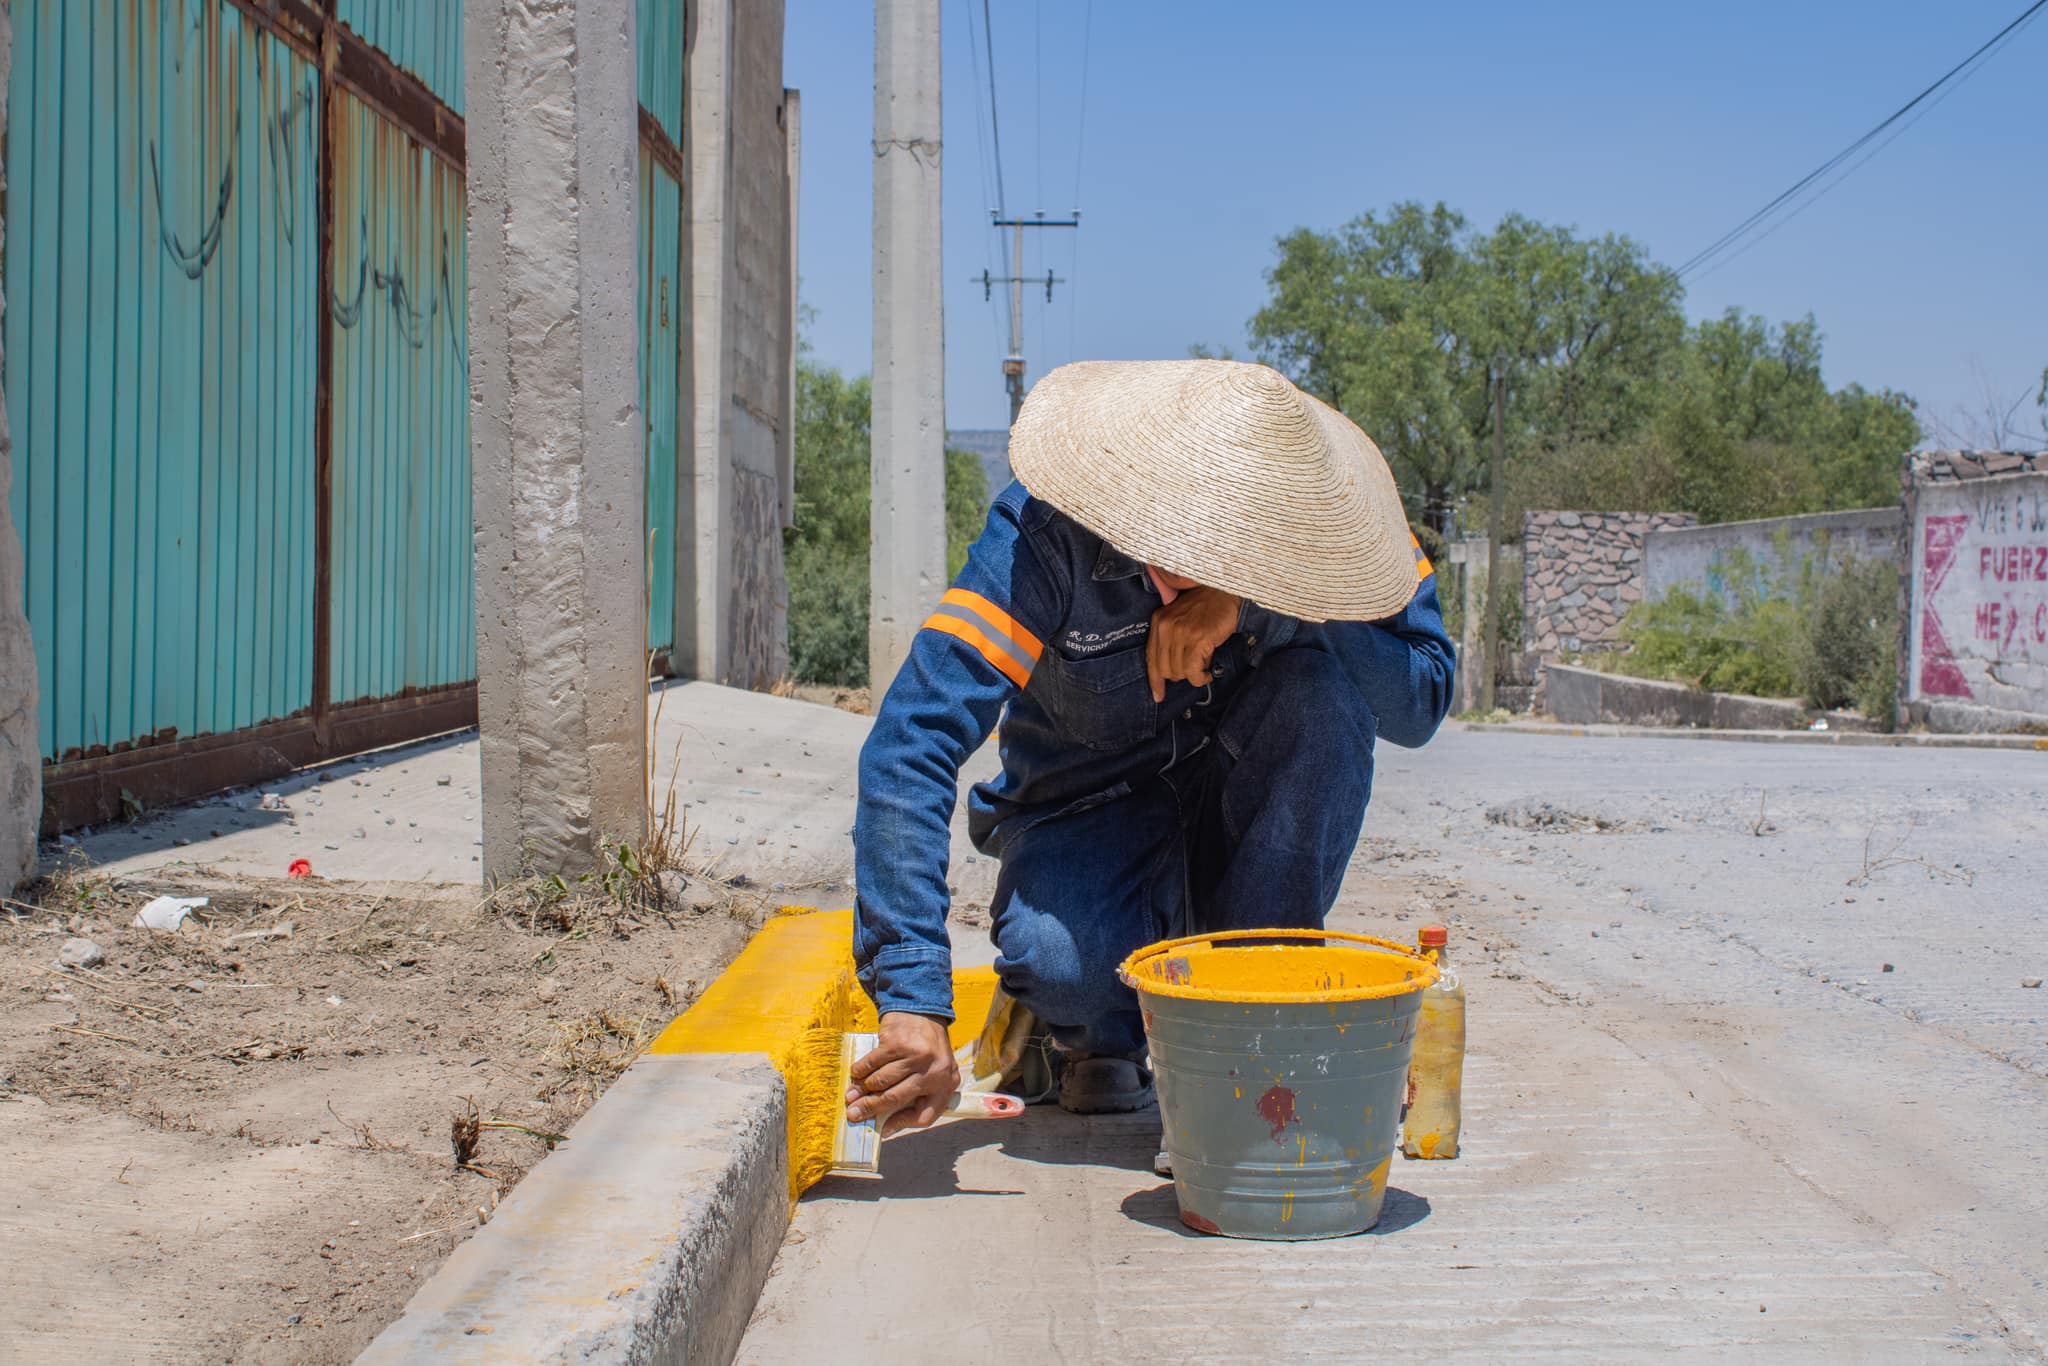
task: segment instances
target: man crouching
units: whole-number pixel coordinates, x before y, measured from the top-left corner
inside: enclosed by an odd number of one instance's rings
[[[1454,652],[1441,619],[1432,568],[1408,528],[1392,476],[1378,449],[1355,424],[1262,365],[1197,361],[1072,363],[1043,377],[1026,401],[1010,439],[1016,481],[999,496],[961,574],[921,630],[885,698],[860,760],[855,963],[879,1013],[879,1045],[853,1067],[848,1119],[881,1119],[884,1135],[933,1123],[961,1083],[946,1029],[953,1016],[947,864],[959,769],[1000,721],[1001,776],[969,794],[970,837],[1002,864],[991,909],[1000,987],[1046,1025],[1061,1055],[1058,1103],[1077,1114],[1137,1110],[1154,1100],[1137,1000],[1115,971],[1129,952],[1163,938],[1236,929],[1320,928],[1339,890],[1369,802],[1375,740],[1419,747],[1437,730],[1453,694]]]

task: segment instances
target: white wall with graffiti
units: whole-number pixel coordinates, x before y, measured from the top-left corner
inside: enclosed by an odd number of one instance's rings
[[[2005,730],[2033,719],[2048,721],[2048,470],[2033,470],[2029,459],[2019,472],[1941,482],[1916,479],[1912,492],[1913,536],[1904,698],[1914,718],[1938,730]]]

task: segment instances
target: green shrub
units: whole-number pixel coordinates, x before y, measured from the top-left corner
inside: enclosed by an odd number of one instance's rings
[[[1764,696],[1788,696],[1795,691],[1797,615],[1789,603],[1757,602],[1744,611],[1730,612],[1718,596],[1703,596],[1680,588],[1655,603],[1639,603],[1624,621],[1620,635],[1631,647],[1612,662],[1619,672],[1674,681],[1709,690]]]
[[[796,525],[785,536],[785,566],[789,592],[789,639],[792,676],[798,681],[856,688],[868,684],[870,493],[870,386],[866,377],[849,379],[804,357],[797,364]],[[989,494],[983,469],[973,453],[949,448],[944,455],[948,577],[957,574],[984,522]]]
[[[1852,561],[1820,583],[1811,612],[1802,680],[1802,693],[1818,708],[1854,706],[1868,716],[1890,722],[1896,686],[1898,571],[1886,561]]]
[[[789,592],[790,670],[796,680],[845,687],[862,687],[868,680],[868,613],[869,567],[864,547],[856,556],[841,548],[798,542],[789,546],[786,563]]]

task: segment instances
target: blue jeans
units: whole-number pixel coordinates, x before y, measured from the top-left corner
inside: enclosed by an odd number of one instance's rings
[[[1118,1054],[1134,1053],[1145,1041],[1134,992],[1117,980],[1116,967],[1130,952],[1162,938],[1243,928],[1319,928],[1334,902],[1358,839],[1370,793],[1375,718],[1335,655],[1303,646],[1275,651],[1246,679],[1213,730],[1177,721],[1176,758],[1160,775],[1073,803],[1006,839],[992,911],[999,978],[1005,991],[1044,1021],[1063,1048]]]

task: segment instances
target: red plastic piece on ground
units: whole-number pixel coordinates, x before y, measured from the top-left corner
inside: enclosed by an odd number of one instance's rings
[[[304,857],[292,860],[288,868],[288,877],[294,879],[309,878],[313,876],[312,866],[309,860]]]

